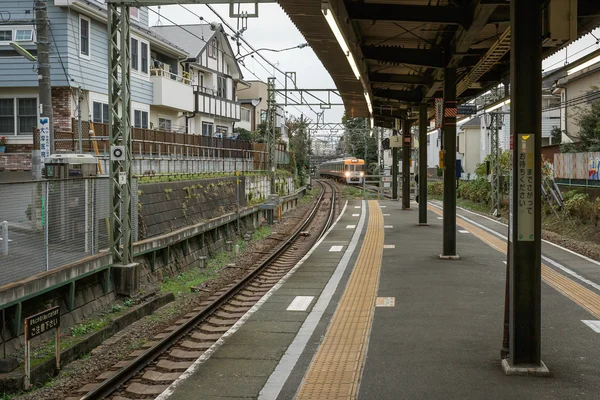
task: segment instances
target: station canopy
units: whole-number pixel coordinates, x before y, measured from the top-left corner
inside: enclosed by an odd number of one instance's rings
[[[483,93],[500,83],[509,82],[510,60],[510,0],[278,0],[281,6],[304,36],[332,77],[342,97],[348,115],[352,117],[370,117],[368,100],[371,100],[376,125],[390,127],[395,118],[406,116],[411,107],[420,102],[442,97],[443,71],[446,67],[457,67],[457,94],[459,103],[463,103]],[[546,3],[543,46],[543,58],[547,57],[600,25],[600,0],[551,0]],[[357,67],[355,72],[339,41],[345,42]],[[341,34],[335,35],[331,23],[337,26]]]

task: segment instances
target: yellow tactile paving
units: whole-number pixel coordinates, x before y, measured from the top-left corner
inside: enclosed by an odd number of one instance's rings
[[[599,295],[578,283],[554,270],[546,265],[542,264],[541,272],[543,281],[550,286],[589,312],[596,317],[600,319],[600,295]],[[493,248],[504,254],[507,252],[507,244],[504,240],[481,229],[463,220],[457,220],[457,224],[468,230],[477,237]],[[442,215],[442,211],[437,208],[429,206],[429,209],[439,215]]]
[[[347,286],[323,341],[319,348],[299,389],[297,400],[307,400],[355,399],[359,382],[374,311],[379,279],[384,241],[383,216],[377,201],[369,201],[369,219],[366,236],[355,266]]]

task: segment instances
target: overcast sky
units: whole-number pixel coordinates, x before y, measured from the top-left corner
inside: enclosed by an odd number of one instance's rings
[[[248,18],[248,30],[243,33],[243,37],[256,49],[263,48],[281,49],[298,45],[305,42],[304,38],[278,4],[260,4],[259,9],[259,18]],[[277,65],[279,69],[286,72],[292,71],[297,73],[297,86],[304,89],[325,88],[335,89],[333,81],[310,47],[278,53],[268,52],[261,52],[267,59]],[[599,48],[597,41],[592,35],[587,35],[569,46],[567,50],[562,50],[553,56],[544,61],[543,68],[548,70],[562,66],[565,62],[565,53],[569,56],[567,60],[571,62]],[[162,25],[172,24],[164,18],[167,18],[178,24],[191,24],[200,23],[199,18],[178,5],[161,7]],[[261,79],[266,82],[267,78],[273,75],[273,69],[258,57],[254,59],[249,56],[245,58],[244,64]],[[203,17],[206,22],[218,21],[217,17],[204,5],[186,5],[190,10]],[[329,122],[339,122],[343,114],[343,107],[334,107],[330,110],[325,111],[324,121]],[[237,19],[229,19],[229,5],[214,5],[215,10],[228,21],[233,28],[237,28]],[[288,108],[289,113],[298,116],[303,112],[312,120],[316,120],[316,114],[306,107]],[[242,68],[245,80],[252,80],[257,78],[246,69]],[[157,20],[157,14],[150,11],[150,24],[154,25]],[[275,72],[278,79],[277,86],[282,87],[283,77],[280,73]],[[592,32],[596,37],[600,37],[600,28]],[[316,111],[320,111],[317,106],[312,108]],[[226,29],[227,34],[232,34],[230,30]],[[260,65],[258,61],[265,66],[267,70]],[[252,8],[253,4],[246,6]],[[247,51],[242,50],[242,55]],[[233,46],[235,52],[237,46]],[[157,10],[155,6],[151,9]]]

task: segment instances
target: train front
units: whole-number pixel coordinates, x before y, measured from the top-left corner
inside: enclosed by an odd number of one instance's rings
[[[364,171],[364,160],[360,159],[346,159],[345,162],[345,171],[344,175],[345,179],[348,184],[362,184],[363,182],[365,172]]]

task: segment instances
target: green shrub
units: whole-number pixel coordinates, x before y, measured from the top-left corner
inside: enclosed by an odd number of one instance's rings
[[[442,196],[443,194],[443,182],[439,181],[430,181],[432,182],[428,182],[428,193],[429,195],[438,196]]]
[[[576,192],[576,193],[568,196],[568,200],[565,196],[564,209],[570,216],[578,218],[585,221],[587,219],[593,216],[593,208],[592,204],[589,200],[589,196],[586,194]]]

